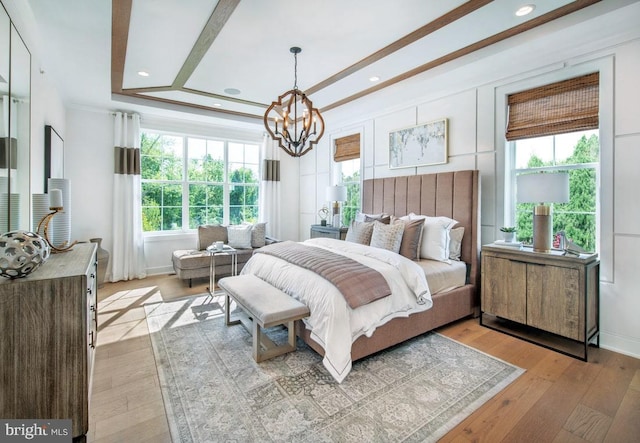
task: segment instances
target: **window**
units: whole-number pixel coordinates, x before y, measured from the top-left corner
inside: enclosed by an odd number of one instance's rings
[[[566,238],[588,251],[597,251],[599,171],[600,145],[599,140],[599,73],[595,72],[508,95],[508,122],[506,130],[506,139],[511,142],[511,162],[507,163],[511,169],[511,198],[509,202],[515,209],[514,213],[518,240],[531,244],[533,235],[532,204],[515,204],[515,190],[516,176],[521,173],[538,172],[569,172],[569,203],[553,205],[553,233],[564,231]]]
[[[259,146],[255,144],[146,131],[142,131],[141,139],[142,218],[144,232],[187,230],[206,224],[237,224],[244,221],[255,222],[258,216],[259,172]]]
[[[519,140],[512,142],[515,163],[513,183],[516,175],[537,171],[569,172],[570,203],[553,204],[553,233],[564,231],[567,238],[587,251],[596,251],[597,212],[599,161],[599,139],[597,130],[572,132],[565,134]],[[532,243],[533,231],[532,204],[517,203],[515,207],[515,216],[518,240],[528,244]]]
[[[347,201],[343,204],[342,219],[342,224],[345,226],[349,226],[352,221],[360,211],[360,186],[360,158],[341,162],[339,164],[341,179],[341,184],[347,187]]]
[[[342,211],[342,222],[343,226],[348,226],[360,210],[360,204],[361,200],[360,195],[360,133],[348,136],[339,138],[335,140],[334,162],[336,162],[336,171],[340,179],[340,183],[347,188],[347,201],[343,204]]]

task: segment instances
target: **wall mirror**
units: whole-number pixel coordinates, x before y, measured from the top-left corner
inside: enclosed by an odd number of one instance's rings
[[[3,6],[0,10],[0,233],[18,229],[30,230],[30,109],[31,75],[31,55]]]

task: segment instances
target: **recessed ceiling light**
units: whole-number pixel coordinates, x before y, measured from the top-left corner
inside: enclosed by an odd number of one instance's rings
[[[524,16],[530,14],[535,9],[535,5],[531,4],[527,4],[520,7],[515,13],[516,16]]]
[[[213,106],[216,107],[222,107],[222,104],[220,103],[214,103]]]
[[[369,78],[369,81],[374,82],[378,81],[381,79],[377,76],[373,76]]]
[[[137,72],[138,75],[144,77],[148,77],[150,76],[149,72],[141,70]]]
[[[234,88],[227,88],[223,91],[226,93],[232,95],[237,95],[241,93],[242,92],[238,89]]]

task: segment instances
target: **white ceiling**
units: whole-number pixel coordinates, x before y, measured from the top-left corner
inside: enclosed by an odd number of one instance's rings
[[[258,122],[269,104],[294,85],[294,58],[288,48],[299,45],[303,51],[298,57],[298,87],[307,92],[316,108],[327,110],[445,62],[448,57],[458,58],[502,39],[505,33],[517,33],[522,27],[550,20],[550,16],[585,3],[566,0],[497,0],[493,1],[433,0],[324,0],[320,1],[286,0],[131,0],[129,10],[127,0],[28,0],[38,27],[44,72],[53,77],[65,103],[112,108],[130,108],[137,102],[171,109],[179,105],[198,106],[198,112]],[[519,18],[513,13],[525,3],[536,3],[534,13]],[[220,30],[210,44],[197,43],[203,30]],[[201,50],[202,57],[188,57],[194,47]],[[224,10],[231,11],[226,22],[220,19]],[[229,88],[240,90],[236,96],[224,91]],[[149,71],[150,77],[138,76],[140,70]],[[372,75],[381,78],[378,82],[370,82]],[[212,16],[214,25],[206,27]],[[112,9],[115,20],[112,34]]]

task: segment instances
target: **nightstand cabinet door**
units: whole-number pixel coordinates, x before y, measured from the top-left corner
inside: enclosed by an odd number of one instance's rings
[[[580,273],[579,269],[556,266],[529,264],[527,268],[527,324],[534,327],[576,340],[584,340],[584,319],[581,314],[584,310],[584,298],[581,294]]]
[[[527,267],[526,263],[494,257],[483,257],[481,274],[482,278],[482,292],[481,297],[482,309],[495,315],[521,323],[526,323],[527,315],[526,283]]]

